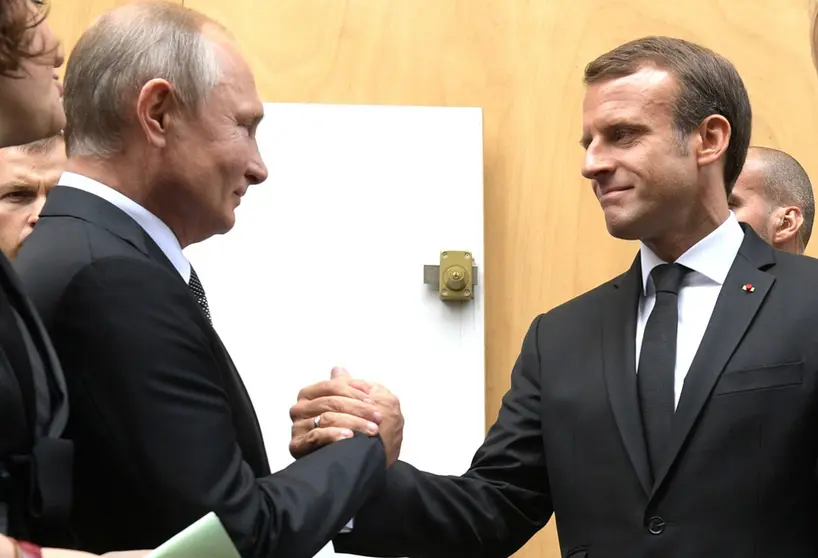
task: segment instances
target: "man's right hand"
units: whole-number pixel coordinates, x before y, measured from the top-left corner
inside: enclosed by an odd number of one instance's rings
[[[293,425],[289,452],[296,458],[302,457],[330,443],[353,436],[353,430],[372,436],[380,434],[386,450],[388,465],[392,464],[398,457],[402,439],[403,419],[398,399],[382,386],[351,378],[345,369],[338,367],[332,369],[331,380],[316,383],[301,390],[296,404],[289,409]]]
[[[391,466],[399,457],[402,443],[402,433],[404,425],[404,419],[401,412],[399,399],[387,389],[383,386],[379,384],[372,384],[372,388],[369,393],[380,411],[383,418],[380,425],[379,430],[385,449],[387,456],[387,466]]]

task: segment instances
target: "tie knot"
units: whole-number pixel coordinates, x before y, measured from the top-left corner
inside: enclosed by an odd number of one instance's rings
[[[651,272],[651,277],[653,281],[654,287],[657,294],[661,292],[667,293],[678,294],[682,281],[689,269],[677,263],[671,264],[662,264],[654,268]]]

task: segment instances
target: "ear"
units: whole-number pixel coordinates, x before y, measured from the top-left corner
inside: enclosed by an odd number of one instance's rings
[[[720,115],[711,115],[704,119],[697,131],[699,141],[698,142],[696,153],[699,166],[706,166],[714,163],[722,157],[726,151],[731,137],[731,127],[727,119]]]
[[[176,105],[172,87],[165,79],[154,79],[147,82],[140,91],[136,107],[138,121],[148,143],[154,147],[161,148],[165,146],[170,116]]]
[[[793,241],[796,237],[804,221],[803,215],[800,209],[794,206],[788,206],[777,211],[775,226],[773,234],[772,243],[777,246],[784,245]]]

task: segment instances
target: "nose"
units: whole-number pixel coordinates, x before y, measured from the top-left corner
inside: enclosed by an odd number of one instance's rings
[[[59,68],[65,63],[65,57],[64,48],[62,42],[53,32],[47,21],[43,21],[41,25],[45,26],[45,31],[48,42],[52,42],[55,56],[54,63],[54,68]]]
[[[26,223],[32,228],[36,225],[39,220],[40,214],[46,200],[46,196],[40,195],[37,199],[31,206],[31,212]]]
[[[257,143],[254,142],[253,156],[252,156],[245,175],[247,180],[250,185],[256,185],[265,181],[268,176],[268,170],[259,152]]]
[[[582,167],[582,175],[587,179],[596,179],[601,175],[612,171],[614,167],[612,158],[601,148],[592,144],[586,151]]]
[[[56,52],[56,56],[54,68],[58,68],[62,67],[65,61],[65,57],[64,48],[61,40],[57,45]]]

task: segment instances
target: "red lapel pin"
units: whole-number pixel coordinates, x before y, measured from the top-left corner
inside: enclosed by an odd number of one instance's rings
[[[755,288],[752,284],[748,283],[742,286],[742,290],[743,290],[746,292],[750,292],[750,293],[754,292]]]

